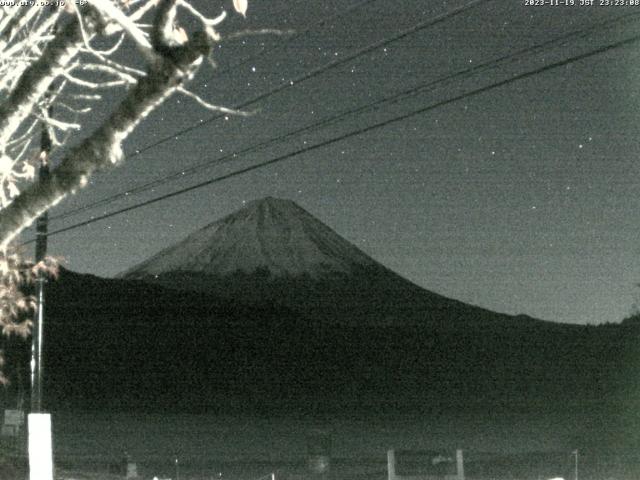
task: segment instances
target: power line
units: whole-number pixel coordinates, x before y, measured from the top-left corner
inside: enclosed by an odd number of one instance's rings
[[[467,11],[484,2],[489,2],[494,0],[472,0],[471,2],[431,19],[417,24],[400,32],[393,36],[366,46],[344,57],[334,60],[303,74],[264,93],[231,107],[237,111],[259,102],[286,89],[304,82],[314,77],[373,51],[400,40],[427,28],[438,24]],[[224,118],[227,114],[217,114],[207,119],[191,125],[175,132],[141,148],[128,155],[128,158],[132,158],[178,137],[197,129],[218,119]]]
[[[509,78],[418,109],[344,134],[263,162],[223,175],[199,183],[158,197],[87,220],[48,233],[49,236],[65,232],[161,201],[170,198],[259,169],[338,142],[359,135],[400,122],[407,119],[450,104],[500,87],[563,66],[622,47],[635,43],[640,41],[640,34],[602,47],[513,76]],[[23,243],[22,245],[33,243],[33,239]]]
[[[287,37],[287,41],[269,49],[263,48],[257,53],[239,61],[221,71],[217,72],[210,79],[220,75],[225,74],[234,69],[250,62],[267,53],[272,52],[282,47],[307,34],[315,28],[320,27],[334,20],[347,15],[360,8],[379,0],[362,0],[337,13],[324,18],[319,21],[292,35]],[[171,139],[174,139],[196,128],[219,118],[223,117],[223,115],[216,115],[203,122],[200,122],[191,126],[186,129],[175,132],[170,136],[165,137],[156,143],[144,147],[126,155],[127,158],[132,158]],[[65,218],[74,214],[78,211],[83,211],[94,206],[104,204],[104,199],[89,206],[85,206],[73,211],[62,213],[49,219],[58,219]],[[117,197],[126,196],[127,192],[117,195]],[[242,106],[236,106],[235,109],[245,108]],[[252,102],[257,100],[253,99]]]
[[[449,74],[429,82],[420,84],[409,89],[361,106],[341,112],[311,124],[270,139],[230,153],[225,155],[176,172],[171,174],[112,195],[50,218],[60,220],[97,207],[108,205],[122,198],[127,198],[132,194],[143,192],[150,189],[190,175],[204,169],[211,168],[235,159],[241,155],[252,152],[310,130],[316,130],[341,120],[348,116],[357,114],[380,106],[385,103],[397,102],[420,93],[432,90],[443,83],[460,78],[467,78],[473,75],[498,66],[509,61],[515,61],[526,55],[538,52],[547,47],[566,42],[577,37],[583,37],[592,32],[619,23],[635,20],[640,14],[637,13],[603,21],[558,37],[539,44],[524,48],[517,51],[454,73]]]
[[[233,107],[237,110],[247,107],[292,86],[297,85],[320,74],[380,48],[407,37],[426,28],[436,25],[467,11],[482,3],[493,0],[472,0],[471,2],[431,19],[421,22],[398,33],[391,37],[370,44],[345,57],[337,59],[303,74],[288,82],[280,85],[266,92]],[[225,114],[217,114],[207,119],[191,125],[162,138],[140,149],[136,149],[133,154],[129,154],[127,158],[132,158],[169,141],[177,138],[225,116]],[[80,207],[79,211],[83,211],[87,208]],[[68,216],[66,213],[54,218],[59,218],[63,215]]]

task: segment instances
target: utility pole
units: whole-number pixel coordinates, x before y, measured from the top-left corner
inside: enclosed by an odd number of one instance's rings
[[[31,381],[31,393],[30,412],[28,416],[28,438],[29,476],[30,480],[53,480],[53,465],[51,423],[51,415],[43,412],[42,398],[43,384],[43,343],[44,321],[44,289],[46,281],[46,273],[39,268],[35,284],[36,292],[36,310],[34,314],[32,336]],[[49,154],[51,150],[52,142],[46,123],[42,125],[38,175],[38,182],[46,181],[50,176],[49,164]],[[37,230],[35,260],[39,262],[44,260],[47,252],[48,215],[46,211],[37,220],[36,226]],[[51,115],[51,107],[48,114]]]
[[[51,414],[43,412],[43,372],[44,310],[45,304],[44,289],[46,281],[46,273],[39,267],[35,283],[36,309],[33,321],[32,340],[30,412],[28,416],[28,444],[29,480],[54,480],[51,420]],[[48,180],[50,176],[49,157],[52,147],[52,140],[47,123],[43,120],[41,128],[38,174],[38,182],[43,182]],[[43,261],[47,253],[48,215],[46,210],[36,221],[36,238],[35,259],[36,263]],[[50,103],[52,87],[51,85],[45,99]],[[50,119],[52,115],[53,107],[49,104],[47,114]],[[55,24],[52,29],[54,35],[57,29]],[[52,4],[50,9],[58,8]]]
[[[44,310],[45,303],[44,290],[46,279],[45,271],[39,270],[35,282],[36,309],[33,321],[31,371],[31,413],[38,413],[42,412],[43,354]],[[42,125],[38,175],[38,181],[41,182],[49,178],[50,174],[49,162],[48,162],[52,144],[50,135],[46,125]],[[36,263],[43,261],[46,257],[47,249],[48,219],[48,212],[44,212],[36,221],[36,236],[35,259]]]
[[[575,457],[575,465],[574,476],[574,480],[578,480],[578,459],[579,453],[577,449],[575,450],[574,450],[573,454]]]

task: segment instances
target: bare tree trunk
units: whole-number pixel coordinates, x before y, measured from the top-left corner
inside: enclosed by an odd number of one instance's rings
[[[52,172],[48,179],[30,186],[23,191],[5,208],[0,211],[0,248],[6,248],[19,232],[26,227],[41,214],[69,194],[85,185],[88,178],[95,170],[115,164],[123,158],[121,144],[141,120],[187,80],[191,77],[211,48],[209,40],[205,34],[196,32],[187,44],[175,47],[166,44],[161,33],[152,35],[155,50],[158,55],[157,60],[147,71],[147,75],[141,78],[106,121],[92,134],[78,146],[72,150]],[[173,8],[173,2],[165,1],[159,8],[154,28],[155,32],[164,32],[164,23],[172,18],[168,12]]]

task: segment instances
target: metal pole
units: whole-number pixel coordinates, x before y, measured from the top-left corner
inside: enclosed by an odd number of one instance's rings
[[[28,442],[29,480],[53,480],[54,476],[51,423],[51,415],[43,412],[42,398],[44,369],[43,364],[44,302],[44,286],[46,282],[45,272],[38,269],[36,281],[36,309],[32,334],[31,385],[31,411],[28,416]],[[43,182],[49,179],[50,175],[49,164],[49,157],[52,147],[52,141],[47,124],[43,123],[41,129],[38,181]],[[37,219],[36,228],[36,247],[35,256],[36,263],[44,260],[47,252],[48,215],[46,211]],[[48,114],[51,118],[53,108],[49,106]],[[52,29],[55,34],[56,25]],[[50,85],[47,98],[52,87]],[[57,8],[52,5],[52,9]]]
[[[575,474],[574,476],[575,480],[578,480],[578,456],[579,454],[577,448],[574,452],[575,458]]]
[[[46,282],[45,272],[39,271],[35,283],[36,309],[33,322],[32,341],[31,378],[31,413],[38,413],[42,411],[43,369],[43,343],[44,321],[44,306],[45,302],[44,291],[44,286]],[[36,263],[42,261],[46,257],[47,249],[48,217],[48,213],[44,212],[36,221],[36,244],[35,259]],[[52,144],[47,127],[43,124],[41,135],[41,141],[40,162],[38,176],[40,182],[49,178],[50,173],[48,159]]]

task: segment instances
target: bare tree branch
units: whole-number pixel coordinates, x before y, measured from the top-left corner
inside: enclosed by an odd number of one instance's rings
[[[29,312],[33,307],[33,299],[21,290],[21,285],[31,282],[36,271],[55,271],[55,262],[47,259],[26,270],[20,255],[14,250],[12,242],[21,231],[43,213],[68,195],[85,186],[90,175],[99,169],[108,168],[122,160],[122,143],[142,120],[171,94],[179,90],[206,108],[237,114],[245,114],[213,105],[186,89],[185,83],[192,78],[204,59],[210,59],[211,45],[220,38],[214,28],[225,18],[225,12],[215,18],[207,18],[185,0],[88,0],[89,4],[79,9],[75,3],[68,3],[69,9],[52,8],[0,6],[0,154],[0,330],[6,334],[28,335],[30,329]],[[35,165],[47,158],[47,154],[35,149],[34,134],[41,128],[48,130],[51,144],[64,146],[70,138],[87,135],[69,150],[47,178],[34,179]],[[82,115],[97,110],[103,97],[97,93],[97,88],[126,88],[123,99],[92,133],[85,135]],[[177,7],[182,8],[202,27],[190,36],[177,23]],[[139,53],[127,66],[114,53],[134,44]],[[244,16],[247,8],[246,0],[234,0],[234,8]],[[139,23],[151,11],[155,16],[151,25]],[[0,383],[7,381],[2,372],[2,355],[0,351]],[[118,35],[114,42],[104,42],[114,34]]]
[[[9,96],[0,106],[0,147],[4,145],[17,129],[23,120],[29,115],[36,104],[45,94],[49,86],[56,77],[64,72],[64,68],[77,53],[83,41],[81,29],[78,20],[73,20],[60,30],[54,39],[48,43],[40,59],[28,67]],[[98,20],[91,15],[87,15],[89,27],[94,30],[98,28]]]
[[[48,179],[27,188],[0,212],[0,248],[6,248],[19,232],[50,207],[56,204],[67,195],[84,186],[89,176],[96,170],[119,162],[122,157],[121,143],[145,117],[174,91],[191,77],[211,48],[207,36],[200,32],[196,32],[187,44],[177,47],[172,47],[165,44],[165,36],[155,36],[154,48],[162,54],[160,60],[151,65],[146,76],[141,78],[102,126],[77,147],[72,150],[52,172]],[[166,8],[160,10],[153,28],[158,31],[166,29],[166,23],[172,19],[170,12],[175,4],[169,0],[163,2]]]

